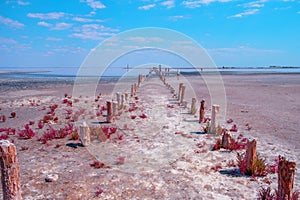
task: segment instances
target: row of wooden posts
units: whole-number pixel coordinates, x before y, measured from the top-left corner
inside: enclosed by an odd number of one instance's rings
[[[293,193],[294,178],[296,171],[296,163],[287,161],[284,157],[280,157],[278,167],[278,191],[277,198],[285,200],[291,200]],[[246,164],[246,171],[252,171],[254,163],[256,163],[257,158],[256,145],[257,143],[255,139],[248,142],[246,146],[245,162]],[[183,83],[179,83],[179,87],[177,95],[175,89],[171,85],[167,83],[166,78],[161,72],[157,71],[156,72],[166,87],[171,90],[171,91],[177,98],[178,103],[182,104],[186,107],[184,99],[186,88]],[[219,126],[218,117],[220,109],[220,105],[212,105],[212,109],[210,126],[208,132],[213,134],[217,133],[217,131]],[[222,136],[221,144],[223,148],[228,149],[232,140],[231,135],[227,130]],[[199,119],[199,123],[204,122],[205,108],[205,101],[204,99],[200,102]],[[197,102],[196,98],[192,98],[191,103],[190,113],[195,115],[197,111],[196,104]]]
[[[17,153],[15,145],[7,140],[0,140],[0,152],[1,158],[0,158],[2,182],[3,194],[3,200],[18,200],[22,199],[21,195],[20,178],[20,166],[17,157]],[[296,169],[296,162],[290,162],[282,158],[279,160],[278,173],[278,196],[283,199],[291,199],[293,191],[293,186]],[[107,117],[106,119],[107,123],[112,123],[114,116],[118,115],[119,110],[123,109],[125,103],[129,98],[129,93],[123,93],[123,94],[116,92],[116,101],[107,101]],[[163,82],[177,98],[178,102],[183,105],[184,101],[184,96],[186,88],[183,83],[179,83],[178,95],[175,90],[171,85],[167,83],[165,76],[159,70],[154,70]],[[251,170],[257,158],[256,149],[256,140],[247,143],[246,150],[246,169]],[[219,125],[218,122],[219,105],[213,105],[212,108],[211,122],[210,126],[209,133],[216,133]],[[81,142],[83,146],[88,146],[90,143],[90,130],[87,124],[83,123],[80,127],[79,133]],[[131,85],[131,97],[135,97],[137,88],[140,87],[142,82],[145,80],[146,76],[142,75],[138,75],[138,84],[135,83]],[[205,100],[200,101],[199,119],[199,123],[204,122],[205,108]],[[230,144],[230,135],[227,131],[222,138],[222,146],[225,148]],[[191,114],[196,114],[196,98],[192,98],[191,109]]]

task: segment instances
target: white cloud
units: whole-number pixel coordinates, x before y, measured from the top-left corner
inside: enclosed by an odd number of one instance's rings
[[[113,36],[116,32],[120,31],[118,29],[114,29],[97,24],[85,24],[79,29],[75,30],[75,33],[71,34],[70,37],[78,38],[83,39],[99,40],[103,40],[106,37]]]
[[[0,38],[0,43],[3,44],[15,44],[18,42],[12,39],[1,37]]]
[[[13,28],[22,28],[26,26],[24,24],[19,22],[15,20],[13,20],[9,18],[7,18],[0,16],[0,24],[3,24],[9,26]]]
[[[256,0],[258,1],[254,1],[243,4],[244,7],[247,8],[260,8],[264,7],[264,3],[268,1],[266,0]]]
[[[250,9],[252,10],[247,10],[243,12],[227,17],[229,18],[241,18],[245,16],[256,14],[259,10],[260,9]]]
[[[175,1],[173,0],[169,0],[161,2],[161,5],[165,6],[168,10],[169,9],[175,7]]]
[[[30,4],[30,2],[27,2],[19,0],[17,2],[18,6],[19,5],[25,6]]]
[[[74,17],[73,20],[79,22],[104,22],[104,20],[94,19],[85,18],[79,17]]]
[[[196,8],[201,6],[202,5],[209,5],[209,4],[217,2],[224,3],[234,1],[232,0],[186,0],[188,1],[183,1],[182,3],[185,7],[190,8]]]
[[[176,21],[180,19],[187,19],[188,17],[181,15],[177,15],[175,16],[170,16],[169,19],[173,21]]]
[[[66,14],[62,12],[51,12],[49,13],[28,13],[27,16],[31,18],[47,19],[58,19],[64,16]]]
[[[42,21],[41,21],[37,23],[39,26],[50,27],[52,26],[52,24]]]
[[[157,5],[155,4],[149,4],[147,5],[146,5],[138,7],[138,9],[143,10],[148,10],[155,7]]]
[[[96,10],[97,9],[103,9],[107,7],[102,3],[103,2],[92,0],[81,0],[79,1],[87,3],[87,5]]]
[[[63,23],[56,23],[56,25],[51,29],[54,30],[65,30],[70,28],[71,26],[72,28],[72,24],[61,22]]]
[[[62,39],[61,38],[51,37],[47,37],[46,40],[51,41],[61,41]]]

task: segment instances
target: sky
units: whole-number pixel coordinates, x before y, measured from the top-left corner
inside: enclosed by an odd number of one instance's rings
[[[75,72],[82,64],[91,51],[107,39],[128,30],[146,27],[158,27],[173,30],[185,35],[195,41],[204,48],[217,66],[238,67],[265,67],[273,65],[282,66],[300,66],[300,0],[257,0],[251,1],[229,0],[122,0],[115,1],[106,0],[1,0],[0,5],[0,69],[39,69]],[[127,57],[118,65],[135,65],[133,57]],[[171,56],[164,57],[173,61],[174,66],[178,61]]]

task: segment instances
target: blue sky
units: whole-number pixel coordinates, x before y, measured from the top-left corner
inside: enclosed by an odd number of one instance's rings
[[[122,0],[119,1],[102,0],[2,0],[0,4],[0,69],[16,68],[35,69],[70,69],[74,70],[79,67],[89,52],[105,39],[130,29],[146,27],[161,27],[178,31],[192,38],[205,48],[217,66],[234,66],[238,67],[249,66],[268,66],[272,65],[295,66],[300,66],[300,0],[262,0],[250,1],[228,0]]]

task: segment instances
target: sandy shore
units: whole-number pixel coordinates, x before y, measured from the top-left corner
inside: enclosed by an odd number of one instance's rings
[[[65,99],[64,94],[72,95],[73,82],[61,80],[52,82],[25,80],[0,80],[0,114],[6,116],[6,122],[0,122],[0,129],[9,127],[22,130],[29,121],[35,122],[31,127],[37,134],[31,139],[19,139],[17,135],[9,135],[9,140],[13,140],[17,148],[21,171],[22,194],[24,199],[166,199],[256,199],[259,186],[277,188],[277,174],[270,174],[265,177],[254,178],[238,175],[229,175],[224,172],[236,167],[228,166],[228,161],[236,161],[236,151],[210,151],[217,137],[209,134],[199,134],[206,125],[198,123],[198,111],[196,116],[189,114],[189,109],[177,105],[171,93],[156,76],[144,82],[137,92],[137,98],[131,98],[113,124],[104,124],[106,112],[98,113],[108,100],[114,98],[114,92],[130,92],[130,85],[137,80],[103,81],[98,86],[94,96],[73,96],[68,99],[73,102],[72,107],[62,103]],[[300,153],[300,138],[298,134],[300,106],[300,80],[298,74],[258,74],[254,75],[223,75],[227,104],[226,119],[232,118],[239,131],[233,134],[235,138],[240,134],[248,138],[256,138],[258,141],[257,152],[269,162],[274,164],[274,160],[279,154],[299,163]],[[37,140],[50,128],[46,123],[42,129],[38,129],[38,123],[54,104],[59,105],[54,114],[59,119],[51,126],[58,129],[69,123],[68,112],[79,113],[74,126],[86,121],[92,129],[101,126],[117,127],[117,132],[111,135],[110,139],[101,143],[96,135],[92,135],[92,144],[88,147],[78,146],[79,140],[70,140],[70,136],[49,141],[45,144]],[[177,81],[175,77],[167,77],[167,81],[177,89],[179,82],[184,82],[188,85],[185,99],[190,103],[192,97],[197,97],[198,103],[202,99],[206,99],[206,117],[210,117],[211,109],[211,101],[209,92],[202,77],[186,76]],[[57,182],[45,182],[46,174],[58,174]],[[97,160],[110,167],[97,169],[89,165]],[[300,174],[298,169],[295,179],[294,190],[300,190]],[[233,125],[221,120],[222,127],[229,128]],[[11,112],[16,112],[16,118],[9,118]],[[251,130],[247,130],[246,124],[251,125]],[[83,87],[89,89],[89,82]],[[135,104],[137,109],[130,110]],[[95,99],[101,92],[101,98]]]

